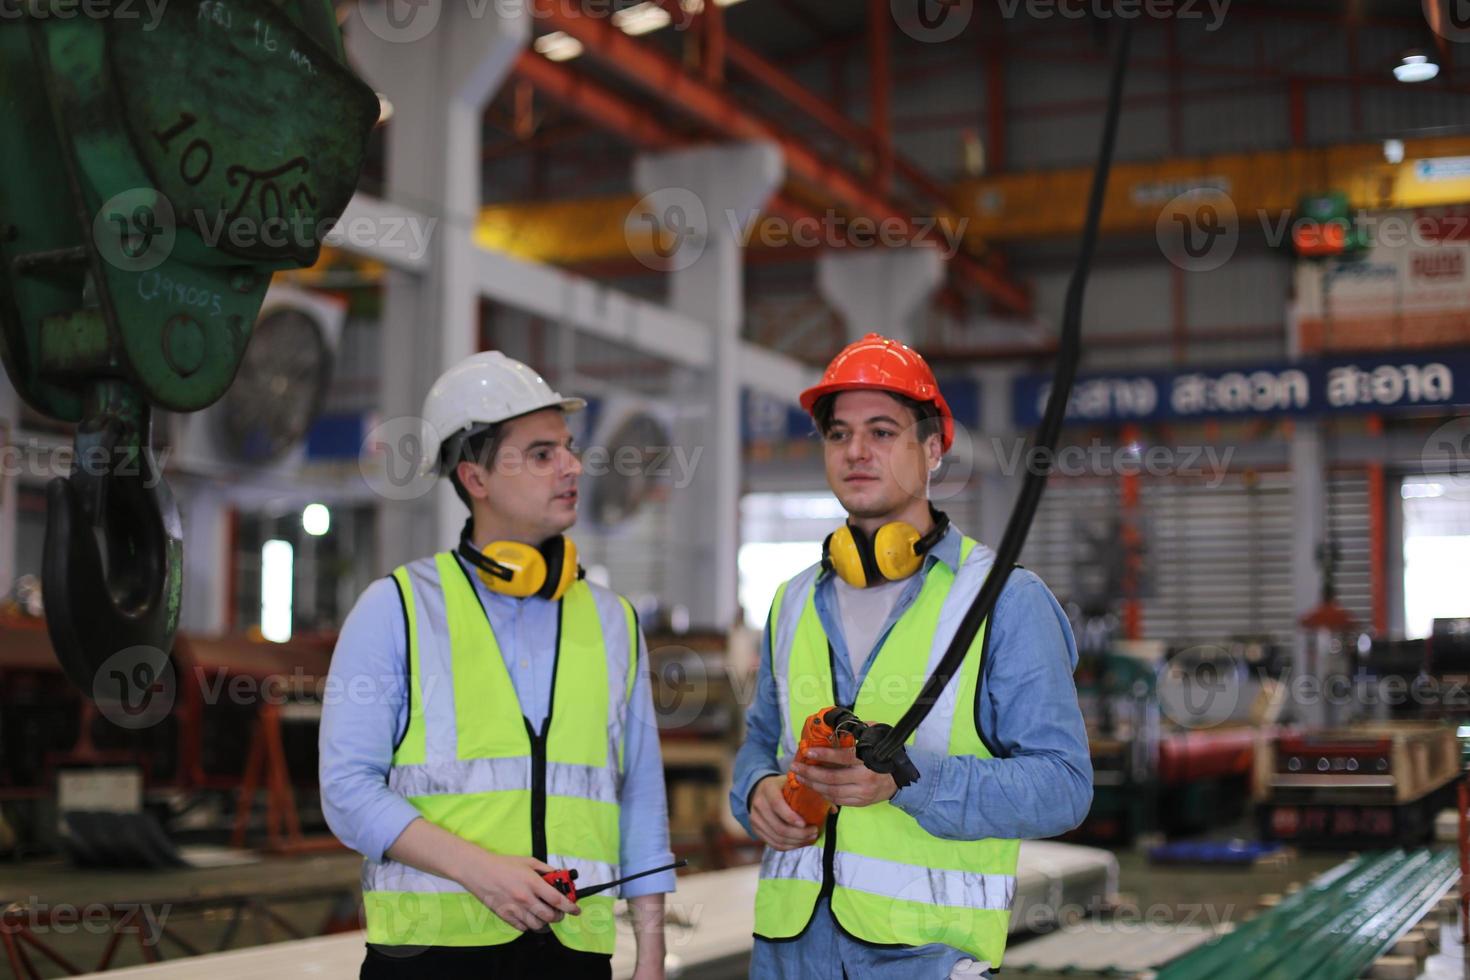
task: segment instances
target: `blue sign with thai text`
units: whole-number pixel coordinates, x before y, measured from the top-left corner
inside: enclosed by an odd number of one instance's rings
[[[1353,356],[1337,355],[1294,362],[1232,368],[1203,368],[1169,371],[1121,372],[1078,376],[1069,403],[1066,421],[1074,424],[1179,421],[1201,418],[1255,417],[1363,411],[1376,412],[1434,408],[1470,404],[1470,348],[1439,351],[1380,352]],[[1050,390],[1051,375],[1034,375],[1017,378],[1013,385],[1013,418],[1016,425],[1031,426],[1041,419]]]

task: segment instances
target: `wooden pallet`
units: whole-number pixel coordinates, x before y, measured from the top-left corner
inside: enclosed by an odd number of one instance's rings
[[[1306,741],[1315,746],[1341,747],[1379,741],[1388,742],[1394,801],[1400,804],[1420,799],[1455,779],[1461,771],[1460,749],[1454,728],[1432,722],[1407,722],[1367,724],[1288,737]],[[1257,785],[1269,795],[1272,787],[1287,780],[1298,785],[1319,779],[1324,789],[1346,789],[1358,782],[1373,784],[1376,774],[1364,773],[1345,774],[1338,772],[1317,774],[1310,772],[1284,777],[1277,773],[1276,757],[1281,743],[1273,743],[1263,762],[1258,765],[1256,776]]]
[[[1443,924],[1456,925],[1458,910],[1457,892],[1453,891],[1440,899],[1433,910],[1397,941],[1392,949],[1376,961],[1364,976],[1370,980],[1414,980],[1424,974],[1428,958],[1438,952],[1440,947],[1440,931]]]

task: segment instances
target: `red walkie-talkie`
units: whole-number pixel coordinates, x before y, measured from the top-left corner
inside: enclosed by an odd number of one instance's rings
[[[583,888],[579,891],[575,883],[578,873],[576,869],[559,869],[542,874],[544,880],[574,903],[578,901],[579,896],[586,897],[606,890],[635,879],[661,872],[687,866],[687,860],[681,859],[673,863],[660,867],[643,871],[607,882]]]

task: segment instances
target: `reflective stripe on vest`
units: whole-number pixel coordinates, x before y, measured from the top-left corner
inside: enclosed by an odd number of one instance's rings
[[[609,881],[620,876],[619,798],[623,776],[623,737],[636,666],[638,637],[633,608],[615,593],[577,581],[559,603],[552,700],[541,732],[530,732],[493,631],[467,571],[451,553],[444,553],[400,567],[393,572],[408,623],[409,722],[389,769],[388,786],[415,806],[425,819],[496,853],[538,857],[555,867],[576,868],[581,884]],[[362,875],[368,942],[387,945],[497,945],[521,935],[455,882],[387,859],[365,862]],[[581,914],[551,926],[562,943],[574,949],[611,955],[615,945],[612,894],[580,899]]]
[[[865,807],[846,807],[830,818],[815,844],[785,852],[765,850],[756,902],[756,936],[768,939],[791,939],[804,931],[822,894],[830,894],[832,913],[842,929],[859,940],[877,944],[913,946],[940,942],[1000,966],[1014,894],[1018,840],[952,841],[932,836],[904,811],[886,801]],[[931,563],[917,597],[891,629],[861,686],[853,709],[863,721],[895,723],[912,702],[943,654],[990,567],[989,552],[975,553],[975,541],[965,538],[961,548],[961,566],[957,575],[941,562]],[[772,668],[782,720],[779,766],[788,769],[803,722],[812,713],[836,702],[830,647],[813,602],[818,569],[813,566],[779,589],[772,611]],[[976,730],[972,709],[980,675],[985,629],[983,625],[962,665],[908,744],[936,753],[991,758]]]

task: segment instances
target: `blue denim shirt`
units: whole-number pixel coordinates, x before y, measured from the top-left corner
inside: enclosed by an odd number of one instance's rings
[[[386,786],[393,752],[407,725],[406,632],[401,602],[393,579],[384,577],[366,589],[346,619],[333,654],[319,737],[319,774],[323,812],[331,829],[345,845],[376,862],[419,813],[412,804]],[[625,731],[625,772],[620,801],[621,866],[629,873],[672,863],[664,776],[650,685],[646,644],[640,632],[637,670]],[[556,603],[534,597],[519,599],[492,592],[470,571],[517,695],[519,710],[538,729],[548,712],[551,694],[554,638],[558,636]],[[673,870],[628,882],[616,892],[625,898],[676,890]]]
[[[1039,839],[1058,835],[1080,824],[1092,804],[1092,771],[1086,733],[1073,681],[1077,652],[1070,625],[1056,599],[1033,572],[1016,568],[1007,580],[988,624],[989,641],[977,697],[979,730],[998,756],[992,759],[950,757],[910,748],[909,753],[922,778],[897,792],[891,801],[933,835],[956,840],[991,838]],[[805,933],[797,940],[777,943],[755,940],[751,973],[752,980],[842,980],[844,973],[855,980],[942,980],[967,953],[939,944],[900,949],[869,947],[838,931],[823,899]],[[751,791],[763,777],[780,774],[776,765],[781,720],[771,668],[770,628],[765,633],[755,697],[746,714],[747,735],[735,761],[731,806],[736,819],[750,832],[748,803]],[[814,606],[833,649],[837,700],[851,705],[884,639],[918,595],[923,577],[915,575],[905,588],[859,674],[854,676],[841,625],[831,575],[823,572],[816,583]],[[963,534],[952,527],[925,559],[924,576],[937,561],[958,568]]]

